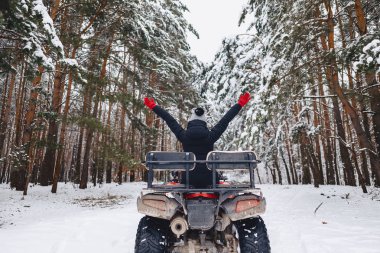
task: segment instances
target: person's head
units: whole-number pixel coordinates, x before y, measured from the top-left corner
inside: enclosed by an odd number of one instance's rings
[[[193,108],[192,111],[192,113],[188,121],[189,122],[195,120],[200,120],[206,122],[205,112],[203,108]]]
[[[187,129],[186,133],[188,137],[194,140],[197,139],[202,139],[208,136],[209,132],[207,125],[205,111],[203,108],[195,108],[191,111],[192,113],[188,121]]]

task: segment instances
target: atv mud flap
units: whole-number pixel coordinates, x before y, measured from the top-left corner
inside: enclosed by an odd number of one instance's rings
[[[188,200],[187,203],[188,219],[189,225],[191,229],[206,230],[207,230],[213,227],[215,222],[215,217],[216,203],[212,200],[200,199],[198,200]]]
[[[221,208],[225,210],[226,214],[229,216],[232,221],[235,221],[258,216],[264,214],[266,209],[266,199],[260,196],[247,195],[249,196],[244,195],[243,196],[239,196],[231,200],[228,200],[222,203]],[[250,200],[251,199],[256,200],[258,201],[258,205],[243,211],[237,212],[237,203],[240,201]]]
[[[148,194],[146,195],[140,196],[137,200],[137,204],[138,212],[146,215],[158,218],[169,220],[173,217],[177,210],[180,205],[175,199],[172,199],[162,195]]]

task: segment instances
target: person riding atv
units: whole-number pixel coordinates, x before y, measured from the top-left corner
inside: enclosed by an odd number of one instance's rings
[[[182,128],[174,118],[162,108],[156,104],[152,98],[145,98],[144,103],[167,123],[171,130],[182,144],[184,152],[156,151],[149,151],[146,155],[144,163],[148,171],[147,188],[143,188],[140,195],[137,199],[137,211],[145,216],[141,218],[137,230],[135,242],[135,253],[198,253],[202,252],[213,253],[270,253],[270,244],[265,224],[260,216],[266,212],[266,201],[260,189],[255,187],[254,180],[254,170],[260,162],[253,151],[213,151],[213,146],[227,128],[229,123],[250,100],[250,94],[247,92],[240,96],[238,103],[231,108],[214,127],[208,130],[204,110],[200,108],[193,109],[186,130]],[[157,172],[168,172],[181,173],[181,183],[168,183],[153,179]],[[230,175],[237,175],[241,181],[233,179],[227,183],[219,182],[219,174],[222,170]]]
[[[251,98],[250,93],[246,92],[241,95],[237,103],[230,108],[229,110],[215,126],[208,130],[204,109],[200,108],[196,108],[192,110],[192,114],[188,121],[187,130],[183,129],[181,125],[165,110],[156,104],[153,98],[146,97],[143,103],[165,121],[168,126],[182,144],[184,152],[193,152],[198,160],[205,160],[208,153],[214,149],[214,144],[228,127],[228,125],[244,106],[248,103]],[[212,172],[207,168],[206,164],[197,164],[194,170],[189,173],[190,185],[196,188],[204,188],[212,184]],[[186,179],[182,178],[182,182]]]

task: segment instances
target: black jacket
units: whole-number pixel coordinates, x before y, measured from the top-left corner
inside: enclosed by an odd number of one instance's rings
[[[214,127],[209,130],[205,121],[198,120],[193,120],[189,122],[186,130],[182,128],[179,124],[169,113],[159,106],[154,106],[153,111],[165,121],[171,130],[182,144],[184,152],[193,152],[195,155],[197,160],[205,160],[208,153],[213,150],[214,144],[220,137],[227,128],[232,119],[238,114],[242,107],[238,104],[235,104],[222,118]],[[190,172],[190,184],[197,188],[206,187],[212,184],[212,174],[210,170],[208,170],[205,164],[198,164],[194,170]]]

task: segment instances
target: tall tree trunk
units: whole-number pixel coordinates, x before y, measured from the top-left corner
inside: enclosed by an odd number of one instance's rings
[[[39,94],[36,88],[40,85],[41,80],[44,69],[41,65],[38,69],[38,74],[32,82],[32,87],[29,100],[28,106],[28,110],[24,117],[24,132],[22,140],[25,150],[27,154],[33,154],[34,144],[32,137],[33,131],[32,124],[35,117],[38,96]],[[24,162],[24,164],[17,173],[20,175],[27,175],[23,177],[23,181],[17,185],[22,186],[17,190],[23,190],[25,195],[27,194],[28,186],[31,172],[29,168],[33,168],[33,161],[29,160]]]
[[[83,160],[83,164],[81,172],[79,187],[81,189],[86,189],[87,187],[89,169],[90,161],[89,163],[90,157],[90,151],[92,143],[92,139],[94,131],[91,127],[86,130],[86,137],[84,149]],[[94,103],[96,103],[94,109],[93,115],[95,114],[96,116],[97,112],[97,102]],[[87,93],[84,97],[88,97],[88,101],[92,100],[91,99]],[[98,100],[98,93],[96,96],[96,100]],[[91,109],[90,105],[88,105],[89,109]]]
[[[62,161],[64,154],[65,139],[66,133],[67,123],[68,113],[70,108],[71,94],[73,79],[73,71],[70,71],[69,74],[68,81],[68,85],[66,93],[65,104],[63,112],[62,123],[60,132],[59,143],[59,147],[55,164],[54,176],[53,178],[52,193],[56,193],[57,191],[57,186],[60,173],[61,173]],[[74,48],[71,54],[71,58],[75,58],[77,48]]]
[[[301,161],[302,165],[302,184],[311,184],[311,177],[310,170],[309,165],[310,167],[310,163],[308,160],[308,156],[306,152],[307,147],[301,142],[301,144],[299,145]]]
[[[60,63],[57,63],[54,81],[53,95],[52,102],[52,106],[50,109],[51,115],[49,119],[48,133],[46,141],[47,141],[47,146],[44,158],[42,164],[40,172],[40,186],[46,186],[52,184],[55,164],[56,158],[57,142],[58,136],[58,123],[57,121],[60,114],[61,108],[62,98],[64,86],[64,78],[62,67]]]
[[[121,131],[120,138],[120,149],[123,150],[124,150],[124,141],[125,123],[125,116],[126,112],[125,111],[125,107],[123,106],[121,106],[121,110],[120,125],[120,133]],[[123,179],[122,181],[123,173],[123,162],[120,162],[118,172],[118,182],[121,186]]]
[[[375,185],[380,188],[380,157],[376,153],[376,148],[372,145],[371,140],[367,138],[366,134],[361,125],[361,121],[357,112],[345,96],[342,88],[339,84],[338,76],[335,70],[330,75],[332,79],[331,83],[332,87],[331,87],[335,92],[343,105],[343,108],[350,117],[353,126],[358,137],[359,142],[360,146],[364,147],[368,151],[370,156],[373,156],[375,177]],[[328,39],[329,51],[331,52],[330,63],[332,70],[337,69],[337,66],[334,49],[334,17],[331,8],[331,6],[327,0],[325,0],[326,9],[328,13],[328,17],[327,21],[329,34]],[[361,1],[356,0],[356,3]]]
[[[289,132],[287,124],[287,121],[286,123],[286,137],[285,135],[286,143],[286,147],[288,158],[290,170],[292,177],[292,183],[294,184],[298,184],[298,179],[297,175],[293,161],[293,154],[289,138],[287,133]]]
[[[376,73],[375,69],[370,69],[365,73],[365,77],[368,88],[368,92],[370,96],[370,100],[371,110],[373,114],[372,118],[375,137],[375,142],[376,142],[375,146],[377,154],[377,161],[375,165],[376,185],[380,187],[380,167],[378,165],[380,158],[380,88],[379,83],[376,79]],[[355,0],[355,10],[357,21],[357,26],[359,30],[360,35],[364,36],[363,35],[367,34],[367,23],[362,4],[360,0]]]
[[[4,161],[2,165],[2,171],[0,179],[0,183],[6,182],[8,177],[7,178],[7,174],[9,174],[9,170],[10,166],[9,166],[11,162],[11,159],[9,159],[9,155],[12,149],[8,146],[9,147],[5,150],[4,157],[5,157]],[[14,134],[10,131],[8,134],[8,139],[12,139],[12,134]]]
[[[20,84],[20,88],[18,93],[19,93],[16,101],[16,105],[15,124],[15,146],[19,147],[21,145],[22,129],[22,115],[24,110],[25,104],[25,98],[26,94],[25,90],[26,82],[27,78],[23,78]],[[20,75],[24,75],[24,71],[22,71]],[[24,66],[26,63],[23,66],[24,69]]]
[[[83,143],[84,131],[84,127],[81,126],[80,129],[79,137],[77,147],[75,159],[76,160],[75,164],[74,183],[78,184],[80,183],[82,158],[82,152],[83,146],[82,148]]]
[[[49,118],[49,124],[47,140],[47,146],[43,162],[41,167],[40,182],[41,185],[46,186],[53,183],[56,163],[56,155],[58,147],[58,118],[60,114],[63,94],[65,85],[66,69],[60,62],[56,62],[53,92],[52,105],[51,110],[52,114]],[[60,28],[61,34],[67,33],[66,32],[68,18],[67,16],[68,8],[65,8],[63,14],[61,17]],[[54,21],[57,17],[57,16],[61,0],[54,0],[51,10],[51,16]],[[61,36],[63,42],[65,37]],[[67,52],[66,55],[67,58]]]
[[[334,113],[339,141],[339,148],[341,159],[343,163],[343,170],[345,175],[346,185],[356,186],[356,182],[354,173],[354,169],[351,161],[349,152],[348,152],[346,136],[341,115],[339,108],[339,104],[337,99],[335,96],[333,99]]]
[[[25,184],[23,192],[23,195],[27,195],[28,188],[34,165],[34,161],[36,153],[35,149],[36,148],[32,147],[27,151],[29,151],[28,153],[29,161],[26,175]],[[35,136],[36,134],[34,131],[32,134],[32,140]]]
[[[106,183],[111,183],[112,181],[112,161],[110,160],[108,160],[106,164]]]
[[[273,161],[274,161],[273,163],[276,170],[276,171],[273,171],[274,175],[277,172],[278,177],[278,181],[281,186],[282,184],[282,176],[280,168],[278,162],[277,155],[273,155]]]
[[[3,95],[2,93],[1,111],[0,116],[0,125],[4,124],[2,123],[4,118],[6,108],[7,94],[8,82],[9,78],[9,74],[7,74],[5,79],[4,84],[2,91]],[[4,157],[1,176],[0,177],[0,183],[2,183],[5,181],[5,177],[7,169],[8,154],[8,150],[5,150],[4,153]],[[0,156],[3,155],[2,150],[1,148],[0,151]]]
[[[338,166],[340,163],[337,146],[337,141],[334,137],[332,144],[333,144],[334,158],[334,166],[335,176],[336,184],[339,185],[341,184],[341,179],[342,179],[339,172]],[[334,126],[333,124],[334,129],[333,136],[337,136],[337,133],[335,121],[334,122]]]
[[[355,9],[357,21],[357,26],[359,30],[360,35],[363,35],[367,33],[367,27],[366,20],[364,12],[362,5],[361,0],[355,0]]]
[[[317,174],[319,178],[318,181],[319,179],[318,185],[322,184],[323,186],[324,182],[323,170],[322,159],[321,151],[320,136],[316,135],[314,139],[315,139],[315,146],[317,162],[318,170],[319,170]],[[318,128],[319,124],[318,112],[318,108],[316,99],[314,99],[313,102],[313,124],[314,128]],[[317,94],[317,90],[315,86],[314,79],[312,76],[313,80],[312,84],[313,86],[311,94],[315,96]]]
[[[361,161],[362,159],[361,167],[363,170],[365,184],[370,185],[370,180],[367,161],[366,155],[364,151],[360,151]],[[355,89],[352,74],[351,68],[349,64],[343,64],[342,69],[346,68],[347,70],[347,75],[349,84],[349,88],[352,92]],[[342,47],[346,49],[346,41],[344,29],[343,24],[341,17],[341,15],[338,15],[339,28],[341,35],[342,43]],[[348,10],[349,16],[349,27],[348,25],[350,39],[352,40],[354,39],[353,22],[351,12],[351,10]],[[351,99],[352,106],[355,108],[358,108],[357,101],[355,96],[352,96]],[[360,176],[361,175],[360,171],[360,167],[361,166],[357,167],[356,168],[358,172],[359,180],[360,184],[363,184],[362,180]],[[339,6],[337,0],[335,2],[336,9],[336,13],[340,13]],[[357,164],[356,166],[358,166],[357,160],[355,156],[354,158]],[[364,120],[363,118],[363,124],[366,129]],[[370,135],[366,134],[368,138],[371,138]],[[353,152],[355,152],[354,147],[352,147]],[[346,129],[350,129],[352,128],[348,128]]]
[[[324,136],[323,141],[324,139],[325,144],[323,149],[325,162],[327,184],[335,184],[334,170],[334,166],[333,163],[334,159],[332,145],[330,137],[332,135],[331,132],[331,122],[326,99],[324,97],[325,95],[323,85],[322,72],[321,67],[319,64],[317,67],[317,77],[319,94],[322,98],[321,99],[322,104],[323,118],[324,118],[323,123],[324,123],[322,132]]]
[[[316,156],[315,157],[313,145],[310,139],[307,135],[306,131],[302,131],[300,141],[303,153],[304,158],[307,162],[307,164],[308,168],[304,167],[303,170],[304,174],[304,178],[303,183],[307,183],[305,182],[311,183],[310,172],[309,168],[310,168],[313,176],[314,181],[313,179],[314,185],[315,187],[319,187],[319,182],[322,182],[321,177]]]
[[[287,178],[288,184],[292,184],[292,181],[291,181],[289,169],[284,156],[284,152],[282,148],[280,148],[279,153],[280,151],[281,158],[284,164]]]
[[[94,134],[94,129],[90,127],[87,131],[87,135],[85,149],[83,164],[83,168],[81,178],[79,189],[83,189],[87,188],[88,177],[89,165],[90,151],[92,143],[93,136]],[[110,53],[113,40],[113,35],[112,35],[107,46],[105,56],[104,56],[102,65],[99,78],[100,82],[104,80],[106,76],[106,69],[108,60]],[[101,88],[99,83],[96,88],[96,93],[95,97],[93,114],[92,115],[93,119],[96,119],[98,114],[98,106],[100,101],[101,93]]]
[[[8,129],[9,131],[8,125],[10,116],[12,101],[13,95],[13,91],[15,86],[16,76],[16,72],[12,72],[9,84],[7,91],[8,91],[7,96],[6,103],[3,105],[2,110],[0,121],[0,153],[1,155],[4,145],[4,143],[7,132]]]
[[[370,176],[368,168],[368,163],[367,161],[369,160],[370,166],[372,170],[372,176],[373,178],[375,174],[373,170],[375,167],[372,155],[368,155],[369,159],[368,160],[367,157],[367,153],[366,151],[359,143],[360,153],[362,163],[363,171],[367,185],[370,185]],[[372,138],[370,128],[370,123],[367,114],[368,109],[366,108],[364,98],[362,95],[358,101],[359,111],[360,109],[361,113],[362,122],[364,129],[367,138],[370,139]],[[361,78],[359,74],[357,74],[356,76],[357,82],[357,87],[356,85],[357,90],[362,88],[361,82]]]
[[[96,186],[99,170],[101,164],[100,153],[100,144],[101,146],[100,139],[101,133],[97,131],[95,140],[94,157],[94,162],[92,168],[92,178],[93,186]],[[103,103],[101,102],[100,101],[98,110],[98,114],[97,118],[103,123],[101,124],[104,125],[104,119],[102,122],[102,113]]]
[[[275,170],[273,169],[266,163],[266,166],[269,170],[272,176],[273,184],[277,184],[277,179]]]
[[[358,176],[359,184],[361,186],[364,193],[367,193],[366,184],[365,179],[360,169],[359,163],[358,162],[357,155],[355,150],[354,139],[353,139],[351,131],[348,131],[348,138],[351,144],[351,150],[354,163],[356,171]]]
[[[337,87],[339,87],[343,95],[342,87],[341,89],[339,82],[338,70],[334,52],[335,48],[334,43],[334,26],[333,15],[330,3],[331,1],[325,0],[325,6],[328,13],[328,18],[327,22],[329,31],[328,36],[328,40],[326,41],[325,35],[321,33],[321,39],[322,47],[325,52],[330,52],[331,55],[329,57],[330,61],[328,66],[325,67],[327,81],[328,81],[330,89],[334,92],[337,92]],[[334,116],[335,116],[337,130],[338,134],[340,155],[343,163],[343,168],[345,179],[345,183],[348,185],[356,185],[353,166],[350,159],[348,150],[346,144],[346,138],[338,102],[337,98],[333,97]]]
[[[372,118],[373,130],[375,137],[375,150],[373,151],[377,152],[376,159],[377,157],[376,161],[380,159],[380,85],[378,81],[376,79],[376,75],[374,72],[370,72],[365,75],[366,82],[369,88],[368,90],[370,95],[370,103],[372,114]],[[375,166],[374,170],[376,177],[377,186],[380,186],[380,167],[376,168]],[[372,154],[373,157],[376,154]]]
[[[109,103],[109,107],[107,116],[107,120],[106,135],[107,133],[106,140],[106,145],[110,145],[111,140],[111,113],[113,104],[110,99]],[[106,167],[106,183],[111,183],[112,179],[112,161],[108,158],[105,165]],[[133,146],[133,145],[134,144],[130,145]]]
[[[9,74],[8,72],[5,78],[4,83],[2,87],[4,87],[1,89],[2,95],[1,93],[2,97],[1,104],[0,103],[1,109],[0,118],[1,122],[5,111],[6,105],[5,107],[7,96],[7,91],[9,78]]]

